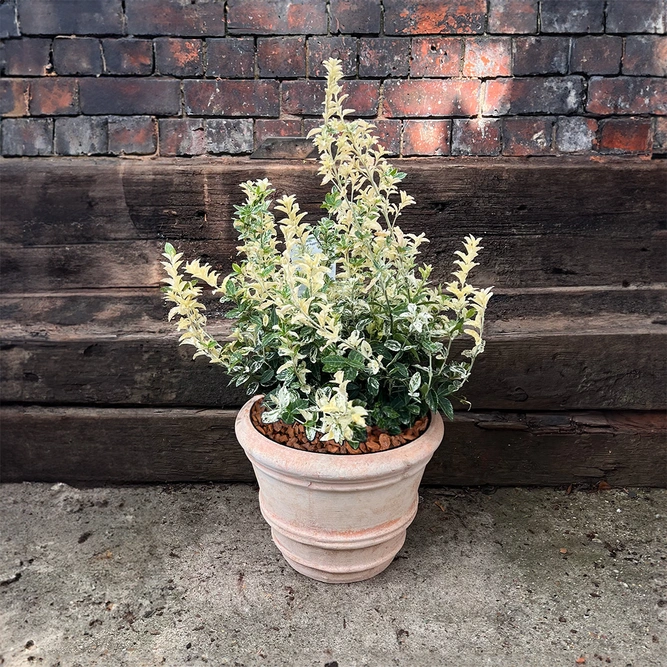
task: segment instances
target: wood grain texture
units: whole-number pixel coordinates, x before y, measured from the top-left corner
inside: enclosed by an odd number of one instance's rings
[[[661,409],[667,407],[667,360],[665,356],[666,327],[643,316],[614,315],[579,321],[575,326],[570,318],[557,317],[497,323],[489,335],[485,353],[479,357],[472,379],[463,392],[476,409],[566,410],[571,409]],[[191,360],[192,349],[177,346],[177,333],[162,323],[159,330],[131,332],[111,329],[76,327],[69,331],[5,334],[0,341],[0,394],[4,402],[75,404],[239,407],[245,400],[241,391],[227,386],[227,379],[219,367],[209,364],[205,359]],[[219,328],[220,338],[224,338],[228,328]]]
[[[0,233],[4,290],[13,291],[157,286],[159,278],[157,264],[164,240],[174,241],[190,256],[203,254],[227,271],[235,254],[236,236],[230,224],[234,205],[241,202],[240,182],[252,178],[270,178],[279,194],[296,193],[302,208],[318,218],[325,188],[320,186],[314,162],[280,163],[239,158],[233,161],[114,161],[94,159],[24,161],[0,160],[2,223]],[[484,236],[485,252],[476,280],[499,287],[533,287],[667,283],[665,220],[667,197],[664,181],[667,170],[659,163],[567,164],[552,162],[467,162],[440,159],[395,161],[408,173],[404,186],[419,202],[405,211],[401,224],[408,232],[425,233],[431,240],[422,257],[434,265],[434,278],[441,281],[451,270],[452,253],[467,233]]]
[[[5,481],[126,482],[228,481],[254,481],[253,471],[233,433],[234,411],[216,410],[4,407],[0,410],[3,426],[1,479]],[[435,485],[554,485],[605,480],[613,486],[663,486],[667,484],[667,445],[664,438],[667,421],[664,414],[647,412],[543,413],[505,413],[483,412],[457,414],[454,422],[445,425],[445,438],[426,471],[424,483]]]
[[[21,292],[0,294],[0,321],[5,337],[14,329],[20,335],[31,337],[59,331],[63,334],[82,328],[102,327],[121,330],[126,333],[163,330],[172,331],[166,322],[167,307],[158,288],[88,289],[41,292]],[[486,315],[488,326],[492,329],[505,322],[529,318],[534,321],[547,315],[581,319],[601,315],[647,315],[647,319],[659,321],[667,317],[667,285],[658,284],[632,287],[596,286],[537,288],[495,288]],[[222,316],[224,311],[216,298],[205,294],[202,299],[213,316]]]
[[[4,480],[158,481],[249,480],[252,472],[232,434],[233,408],[246,401],[242,392],[229,388],[222,372],[201,359],[193,363],[189,348],[178,348],[159,292],[161,248],[168,239],[191,257],[200,256],[228,271],[238,242],[230,220],[242,196],[238,183],[253,178],[270,178],[279,195],[294,193],[313,221],[320,217],[323,194],[313,161],[274,162],[248,159],[124,160],[62,159],[0,160],[0,395],[3,399],[0,474]],[[656,162],[621,161],[601,164],[580,161],[443,159],[394,161],[408,176],[403,186],[418,200],[400,221],[404,230],[429,236],[422,259],[433,264],[436,281],[448,277],[454,252],[465,234],[483,235],[485,248],[474,281],[496,286],[489,313],[489,343],[465,392],[478,412],[459,414],[425,476],[431,484],[557,484],[604,478],[613,484],[667,485],[664,418],[651,411],[667,408],[667,228],[667,164]],[[224,338],[228,325],[213,324]]]

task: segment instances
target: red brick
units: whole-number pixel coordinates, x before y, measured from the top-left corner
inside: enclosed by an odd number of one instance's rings
[[[451,120],[408,120],[404,122],[402,155],[409,156],[449,155]]]
[[[371,117],[376,115],[378,110],[380,91],[380,83],[375,81],[349,80],[342,82],[343,93],[349,96],[344,103],[345,108],[354,110],[352,116],[365,117]]]
[[[455,2],[443,2],[443,0],[384,0],[384,25],[386,34],[390,35],[411,34],[419,35],[438,34],[478,34],[484,32],[487,5],[486,0],[459,0]]]
[[[554,120],[549,118],[527,117],[523,118],[508,118],[503,120],[503,154],[514,156],[546,155],[551,152],[552,135]]]
[[[312,129],[320,127],[322,123],[322,120],[318,118],[303,118],[302,123],[302,130],[303,136],[307,136]]]
[[[616,154],[638,154],[650,152],[652,143],[652,134],[651,119],[645,118],[625,118],[621,119],[608,119],[601,122],[600,145],[600,152]]]
[[[283,34],[303,35],[326,34],[327,30],[327,23],[326,4],[321,0],[228,0],[228,10],[227,17],[230,34],[272,34],[276,35]]]
[[[47,77],[38,79],[32,82],[30,90],[30,114],[36,116],[73,115],[79,113],[78,88],[78,80],[59,77]]]
[[[0,79],[0,116],[7,117],[19,117],[28,115],[28,101],[29,81],[20,79]]]
[[[541,32],[546,33],[599,33],[604,32],[604,10],[605,0],[541,0]]]
[[[21,32],[27,35],[123,35],[123,13],[121,0],[69,0],[57,2],[53,0],[18,0],[18,10]]]
[[[279,85],[278,81],[236,80],[221,80],[217,81],[203,80],[185,80],[184,85],[185,111],[189,115],[222,116],[276,116],[280,115]]]
[[[206,135],[204,121],[200,119],[178,118],[174,119],[159,119],[159,145],[160,155],[167,156],[186,156],[201,155],[206,153]]]
[[[55,120],[54,145],[54,152],[59,155],[99,155],[106,154],[108,150],[108,135],[107,131],[108,123],[107,118],[79,116],[68,118],[59,118]]]
[[[255,121],[254,132],[254,143],[255,147],[259,147],[266,138],[275,137],[302,137],[301,124],[301,119],[259,119]]]
[[[151,75],[153,70],[153,45],[151,40],[137,39],[103,39],[102,44],[107,74],[126,75]]]
[[[400,152],[401,126],[401,121],[393,119],[376,119],[371,122],[375,125],[375,129],[371,132],[378,138],[379,145],[390,155],[398,155]]]
[[[662,0],[608,0],[607,11],[606,32],[611,33],[664,33],[667,27],[667,4]]]
[[[566,74],[568,70],[568,59],[570,47],[570,39],[561,37],[519,37],[514,40],[514,62],[513,75],[518,76],[533,74]]]
[[[290,81],[282,83],[283,107],[283,112],[298,115],[315,115],[319,116],[323,113],[324,95],[324,81],[310,80],[308,81]],[[373,116],[377,113],[379,96],[379,82],[356,80],[347,80],[342,83],[344,93],[350,96],[344,102],[345,108],[354,109],[354,116]]]
[[[151,117],[141,116],[133,117],[109,117],[108,124],[109,153],[116,155],[147,155],[154,154],[157,149],[157,137],[155,121]]]
[[[253,149],[253,120],[245,119],[207,119],[206,124],[206,151],[211,154],[233,154],[250,153]]]
[[[24,38],[5,41],[5,74],[11,76],[44,76],[50,71],[50,58],[51,40],[38,38]]]
[[[312,37],[308,39],[307,48],[308,77],[326,77],[326,70],[321,63],[330,58],[336,58],[340,60],[344,76],[355,76],[357,72],[357,41],[356,37],[339,36],[335,37]]]
[[[271,37],[258,39],[257,58],[259,76],[265,78],[289,78],[302,77],[306,75],[305,37]]]
[[[359,42],[359,77],[393,77],[407,76],[409,71],[410,43],[408,38],[372,37],[374,38],[361,38]]]
[[[203,63],[203,41],[198,39],[187,39],[164,37],[155,40],[155,53],[156,73],[159,74],[179,77],[203,75],[204,70]]]
[[[172,115],[180,113],[180,82],[176,80],[161,79],[103,78],[85,78],[80,80],[80,102],[82,113],[90,115],[104,114],[123,115]]]
[[[511,53],[511,38],[483,38],[468,38],[465,42],[465,52],[463,70],[463,76],[470,77],[510,76],[512,72]]]
[[[125,0],[125,10],[127,21],[127,33],[133,35],[170,36],[186,37],[225,36],[225,23],[224,2],[217,0],[211,2],[172,0]]]
[[[98,75],[102,73],[103,67],[101,45],[98,39],[83,37],[65,38],[57,37],[53,43],[53,64],[57,75]]]
[[[562,153],[568,153],[589,152],[597,147],[596,136],[598,124],[596,120],[590,118],[569,116],[571,117],[562,117],[558,119],[556,131],[556,150]]]
[[[591,113],[600,114],[643,114],[650,113],[660,115],[667,115],[667,79],[658,78],[625,77],[607,78],[592,77],[589,85],[587,110]]]
[[[490,0],[488,20],[488,29],[490,33],[513,34],[523,34],[537,32],[537,0]]]
[[[390,117],[429,116],[469,116],[476,115],[479,110],[479,102],[480,82],[475,80],[411,80],[389,81],[385,83],[384,92],[384,113]]]
[[[633,35],[626,38],[625,54],[623,58],[623,73],[632,75],[667,76],[667,36],[653,36],[645,35],[641,36]]]
[[[5,39],[9,37],[18,37],[20,35],[16,10],[16,4],[15,0],[9,0],[0,5],[0,39]]]
[[[501,150],[501,142],[500,121],[496,119],[457,119],[453,122],[451,155],[475,155],[492,156],[499,155]]]
[[[255,70],[255,47],[253,37],[243,38],[207,39],[207,66],[206,75],[225,78],[253,78]]]
[[[622,37],[604,35],[602,36],[587,36],[573,39],[570,69],[572,73],[580,72],[588,74],[619,74],[622,52]]]
[[[655,126],[654,129],[654,136],[653,153],[662,155],[667,154],[667,117],[659,117],[654,119]]]
[[[485,99],[483,110],[483,115],[498,116],[513,114],[547,113],[562,114],[576,113],[581,110],[584,89],[582,77],[577,76],[544,78],[540,77],[514,78],[505,78],[486,81]]]
[[[336,33],[359,34],[375,34],[380,32],[380,2],[376,0],[330,0],[331,32]]]
[[[2,121],[2,154],[8,156],[28,156],[49,155],[53,153],[53,119],[8,118]]]
[[[445,77],[458,76],[460,72],[463,46],[463,40],[456,38],[418,37],[412,39],[412,56],[410,68],[412,77]]]

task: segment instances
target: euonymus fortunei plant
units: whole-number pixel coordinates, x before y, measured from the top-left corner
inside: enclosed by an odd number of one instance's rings
[[[320,431],[323,440],[347,441],[355,448],[366,436],[365,425],[377,425],[394,435],[431,409],[453,417],[450,399],[469,377],[476,356],[484,350],[483,330],[485,309],[492,291],[472,287],[467,281],[480,247],[480,240],[469,235],[457,255],[452,281],[443,286],[430,284],[431,265],[417,265],[420,244],[427,242],[423,235],[405,234],[396,223],[404,208],[415,201],[397,186],[405,176],[389,164],[371,132],[374,126],[363,120],[348,121],[341,86],[341,62],[332,58],[324,63],[328,72],[323,125],[310,133],[320,153],[320,173],[331,188],[322,206],[327,215],[314,224],[306,222],[293,195],[279,197],[273,209],[281,214],[277,226],[270,199],[274,192],[268,180],[249,181],[241,185],[247,201],[236,209],[234,224],[242,243],[238,250],[244,258],[225,279],[199,260],[186,262],[169,243],[165,247],[165,299],[174,304],[168,319],[177,317],[181,343],[196,347],[194,357],[205,356],[223,367],[237,386],[244,385],[248,394],[265,393],[264,422],[303,423],[310,440]],[[227,315],[236,320],[231,342],[219,343],[207,331],[203,304],[199,300],[204,284],[233,306]],[[470,344],[461,352],[453,355],[452,342],[459,337]]]

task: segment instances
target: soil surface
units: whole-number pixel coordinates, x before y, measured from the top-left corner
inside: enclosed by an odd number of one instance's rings
[[[359,447],[355,449],[347,442],[339,444],[332,440],[322,440],[319,432],[311,442],[306,436],[305,427],[297,423],[290,425],[282,421],[267,424],[262,421],[261,415],[265,411],[265,407],[259,399],[253,405],[251,411],[251,420],[258,431],[273,441],[296,449],[318,453],[341,454],[354,454],[373,453],[395,448],[414,440],[422,434],[427,429],[429,421],[426,415],[415,422],[413,426],[397,435],[391,435],[386,431],[374,426],[366,426],[367,439],[360,443]]]

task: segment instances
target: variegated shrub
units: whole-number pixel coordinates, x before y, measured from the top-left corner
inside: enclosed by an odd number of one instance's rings
[[[223,367],[237,386],[244,385],[248,394],[265,393],[263,420],[304,423],[309,439],[319,431],[326,438],[356,446],[365,436],[367,423],[397,433],[431,409],[452,417],[451,395],[456,393],[469,377],[475,359],[483,350],[484,312],[492,292],[469,285],[468,277],[480,249],[480,240],[468,235],[456,257],[452,281],[442,286],[430,284],[431,266],[416,263],[425,236],[404,233],[396,223],[400,214],[415,201],[397,186],[405,176],[389,164],[371,132],[374,126],[362,120],[348,121],[340,83],[341,63],[333,58],[325,63],[328,72],[323,125],[311,132],[320,154],[320,173],[331,188],[324,201],[325,218],[309,224],[292,194],[278,199],[272,209],[281,214],[277,224],[271,207],[273,190],[268,180],[248,181],[241,186],[247,198],[237,209],[234,225],[243,244],[237,249],[244,258],[225,279],[198,260],[186,262],[169,243],[165,247],[166,299],[173,304],[169,318],[177,318],[181,344],[194,345],[196,353]],[[207,333],[205,310],[199,299],[206,285],[233,307],[227,315],[237,321],[230,342],[220,343]],[[469,344],[455,354],[451,344],[458,338]]]

